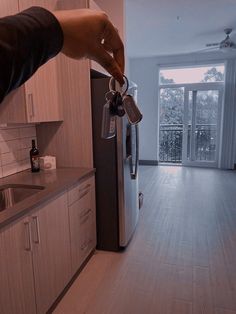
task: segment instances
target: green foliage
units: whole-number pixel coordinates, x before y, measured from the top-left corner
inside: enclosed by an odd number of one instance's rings
[[[160,94],[160,120],[161,124],[183,124],[184,102],[184,88],[171,88],[167,88],[161,89]],[[198,92],[197,99],[197,123],[202,124],[207,124],[216,123],[217,113],[217,107],[218,97],[216,92],[212,91],[206,92]],[[201,82],[214,82],[223,80],[223,74],[213,67],[204,74],[204,78]],[[175,83],[173,79],[166,79],[162,74],[160,80],[161,84],[173,84]]]
[[[222,72],[216,71],[218,70],[214,67],[210,69],[204,74],[204,80],[203,78],[202,82],[217,82],[222,81],[224,80],[224,76]]]
[[[181,162],[182,144],[182,129],[184,110],[184,88],[173,88],[171,87],[160,89],[160,121],[161,125],[180,124],[179,126],[162,126],[160,132],[160,160],[162,161]],[[215,153],[215,141],[218,110],[218,91],[198,91],[197,94],[196,120],[197,134],[197,149],[196,154],[199,155],[198,159],[204,159],[211,160]],[[214,67],[205,72],[202,82],[215,82],[223,80],[223,74]],[[167,79],[161,74],[160,81],[161,84],[173,84],[175,83],[173,79]],[[190,99],[189,104],[189,123],[191,123],[191,108],[192,100]],[[190,97],[193,95],[190,92]]]

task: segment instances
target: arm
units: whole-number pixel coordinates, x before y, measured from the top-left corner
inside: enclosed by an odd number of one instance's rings
[[[45,9],[38,7],[33,7],[14,16],[11,16],[0,19],[0,103],[11,90],[18,87],[31,77],[38,68],[61,51],[67,56],[75,59],[88,58],[95,60],[99,63],[113,76],[122,84],[123,82],[124,60],[124,49],[123,44],[116,30],[104,13],[87,9],[50,12]]]
[[[63,45],[63,34],[60,26],[56,18],[48,11],[42,8],[37,7],[33,7],[14,16],[11,16],[0,19],[0,102],[12,90],[24,83],[27,79],[31,77],[36,70],[49,59],[55,56],[61,49]]]

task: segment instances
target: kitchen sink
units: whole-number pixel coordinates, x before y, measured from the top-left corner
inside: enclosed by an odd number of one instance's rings
[[[18,203],[35,194],[44,189],[44,187],[42,186],[33,185],[15,184],[8,184],[6,185],[0,186],[0,211],[2,211],[13,206],[14,204]]]

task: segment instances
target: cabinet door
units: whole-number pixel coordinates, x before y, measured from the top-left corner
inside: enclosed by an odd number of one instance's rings
[[[27,116],[28,122],[39,122],[54,121],[58,121],[62,120],[60,105],[58,94],[57,77],[57,63],[56,58],[52,59],[38,69],[36,73],[25,84],[25,94],[26,100]],[[57,7],[57,0],[19,0],[19,6],[20,10],[24,10],[32,6],[39,6],[44,7],[49,10],[55,10]]]
[[[96,246],[96,224],[95,201],[95,194],[94,185],[82,190],[80,195],[79,200],[75,201],[69,208],[70,229],[71,241],[72,272],[74,274],[79,268],[86,258]]]
[[[4,100],[1,104],[0,109],[0,123],[25,123],[26,121],[25,97],[24,87],[25,86],[22,86],[17,89],[16,90],[11,92]],[[18,13],[18,0],[1,0],[0,5],[0,17],[2,17]]]
[[[1,314],[11,314],[15,313],[20,314],[32,314],[36,313],[35,297],[34,290],[34,281],[32,265],[32,257],[30,237],[30,227],[28,219],[24,219],[10,227],[0,233],[0,311]]]
[[[93,167],[92,134],[91,96],[90,75],[90,68],[88,60],[77,60],[71,59],[62,54],[58,55],[58,75],[60,98],[63,107],[63,122],[60,126],[55,124],[42,124],[37,127],[37,132],[38,144],[43,154],[48,155],[55,155],[57,158],[57,164],[61,167]],[[58,0],[58,9],[77,9],[86,7],[86,0]]]
[[[32,217],[32,239],[34,248],[33,251],[33,260],[35,279],[36,300],[38,313],[46,313],[47,311],[62,291],[71,278],[71,262],[69,236],[69,226],[67,200],[67,194],[64,194],[37,211]]]

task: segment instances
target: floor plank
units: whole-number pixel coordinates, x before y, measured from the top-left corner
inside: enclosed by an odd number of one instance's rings
[[[236,314],[236,195],[235,191],[236,183],[236,172],[207,169],[168,166],[156,167],[146,166],[140,168],[140,189],[144,194],[144,205],[141,211],[138,227],[128,248],[123,253],[116,253],[97,251],[56,309],[53,314],[183,314]]]

